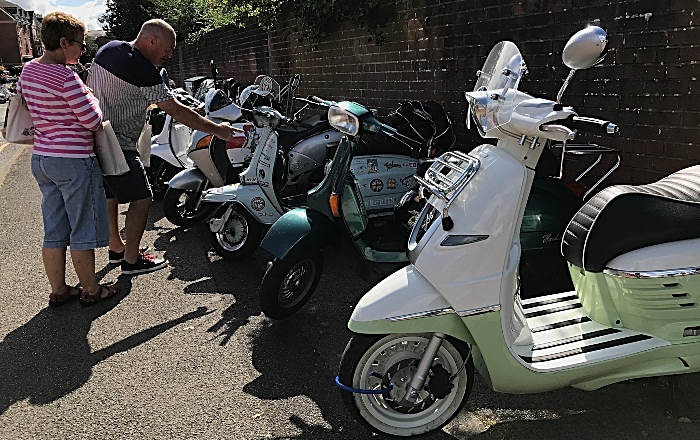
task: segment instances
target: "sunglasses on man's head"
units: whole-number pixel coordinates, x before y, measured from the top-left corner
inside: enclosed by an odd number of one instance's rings
[[[82,52],[87,50],[87,44],[83,41],[73,40],[69,40],[71,41],[80,44]]]

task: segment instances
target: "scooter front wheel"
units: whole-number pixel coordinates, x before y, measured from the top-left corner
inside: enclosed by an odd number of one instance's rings
[[[318,285],[323,267],[323,260],[320,250],[303,253],[298,256],[288,256],[283,259],[277,258],[270,262],[261,283],[260,292],[260,300],[261,308],[265,315],[274,319],[284,319],[296,313],[308,300]]]
[[[210,236],[211,242],[217,254],[228,260],[237,261],[241,260],[251,255],[259,245],[262,239],[262,226],[257,220],[238,204],[234,204],[221,229],[216,232],[210,232]],[[229,204],[224,204],[215,213],[212,218],[218,218],[224,215],[228,210]]]
[[[165,217],[172,223],[178,226],[185,227],[190,227],[200,222],[206,218],[217,205],[210,203],[200,203],[196,209],[191,207],[192,198],[201,195],[196,191],[188,191],[181,189],[169,187],[166,192],[163,201],[163,208]]]
[[[371,431],[389,436],[404,437],[419,435],[439,429],[448,423],[461,411],[471,392],[474,376],[474,368],[468,346],[460,341],[450,338],[444,340],[439,348],[424,388],[419,391],[416,401],[410,405],[402,402],[403,397],[430,339],[430,335],[417,334],[361,335],[357,334],[349,341],[342,356],[339,368],[340,382],[353,388],[364,390],[376,390],[389,388],[393,384],[390,392],[383,394],[359,394],[343,391],[342,398],[354,418]]]

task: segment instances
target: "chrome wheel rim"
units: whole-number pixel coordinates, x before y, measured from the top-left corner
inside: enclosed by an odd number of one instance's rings
[[[216,233],[217,242],[225,251],[232,252],[238,251],[243,247],[247,240],[249,230],[247,220],[242,214],[235,210],[232,210],[222,230]]]

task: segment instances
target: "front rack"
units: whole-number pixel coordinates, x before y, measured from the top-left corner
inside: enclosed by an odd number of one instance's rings
[[[430,166],[426,172],[424,177],[415,176],[416,181],[424,188],[444,202],[442,213],[442,224],[444,230],[451,230],[454,224],[449,216],[449,208],[454,201],[477,171],[480,165],[479,159],[468,154],[458,151],[451,151],[443,154]]]

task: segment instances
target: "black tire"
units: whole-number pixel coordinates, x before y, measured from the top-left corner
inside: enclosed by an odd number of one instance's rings
[[[323,259],[320,249],[295,255],[290,255],[283,259],[274,258],[269,264],[260,286],[260,302],[263,313],[273,319],[285,319],[297,312],[308,300],[318,285],[323,268]]]
[[[190,227],[206,219],[212,211],[218,205],[211,203],[201,203],[198,209],[194,211],[189,211],[186,207],[186,203],[189,197],[197,195],[194,191],[187,191],[170,187],[166,191],[163,201],[163,208],[165,216],[170,222],[178,226],[185,227]]]
[[[365,395],[341,391],[343,400],[352,416],[367,429],[388,438],[399,438],[420,435],[440,429],[451,421],[463,408],[470,395],[474,378],[474,368],[472,358],[468,358],[465,368],[459,370],[469,355],[470,349],[464,342],[451,338],[445,338],[436,356],[442,363],[438,362],[452,375],[458,372],[456,386],[442,399],[435,398],[429,390],[424,390],[424,402],[431,402],[428,406],[402,414],[393,407],[402,408],[396,400],[384,399],[384,395]],[[342,356],[339,368],[339,379],[342,384],[361,389],[371,388],[359,380],[366,371],[383,369],[382,374],[396,365],[409,359],[415,355],[417,363],[422,352],[410,343],[402,345],[402,341],[412,340],[427,344],[430,335],[415,334],[395,335],[365,335],[355,334],[348,343]],[[388,363],[372,365],[372,361],[381,354]],[[421,416],[426,418],[426,424],[414,426]],[[380,381],[384,379],[370,378],[368,373],[367,381]],[[395,422],[394,426],[385,422]],[[392,414],[397,417],[392,421]]]
[[[256,250],[262,239],[262,224],[246,210],[237,203],[233,203],[233,208],[221,231],[215,233],[210,231],[210,237],[211,243],[217,254],[228,260],[235,261],[239,261],[248,257]],[[224,215],[230,204],[226,204],[219,207],[212,217],[218,218]]]
[[[168,188],[169,188],[168,183],[181,169],[174,166],[160,158],[152,156],[150,165],[146,170],[148,179],[152,190],[154,200],[161,200],[163,199]]]

